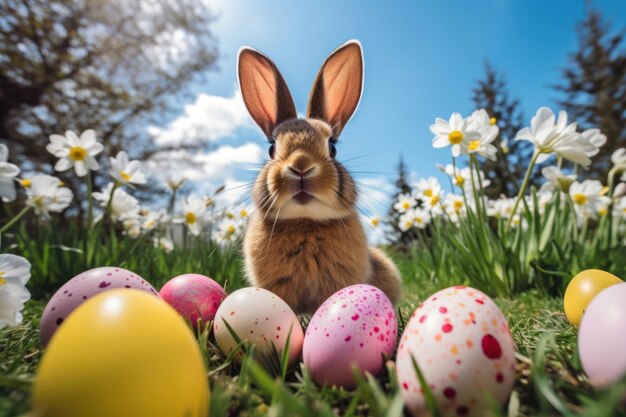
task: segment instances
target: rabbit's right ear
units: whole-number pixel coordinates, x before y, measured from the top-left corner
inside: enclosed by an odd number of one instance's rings
[[[251,116],[267,137],[271,137],[275,127],[282,122],[297,117],[295,106],[291,95],[285,81],[276,66],[268,57],[249,47],[243,47],[239,50],[238,61],[238,78],[244,102]]]

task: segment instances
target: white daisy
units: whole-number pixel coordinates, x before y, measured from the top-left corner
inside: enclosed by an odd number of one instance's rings
[[[28,260],[22,257],[10,254],[0,254],[0,329],[8,325],[15,326],[21,323],[23,319],[22,311],[25,302],[30,299],[30,294],[25,286],[31,275],[31,265]]]
[[[418,198],[424,201],[427,201],[435,197],[440,197],[442,190],[441,186],[438,181],[435,177],[430,177],[426,179],[420,179],[416,186],[417,194],[417,198]]]
[[[8,162],[9,151],[7,146],[3,144],[0,144],[0,196],[4,202],[14,201],[16,197],[15,178],[20,172],[20,168],[13,164]]]
[[[115,158],[110,158],[111,167],[109,174],[117,181],[121,184],[146,184],[146,179],[142,171],[141,162],[135,160],[130,162],[128,156],[125,151],[120,151]]]
[[[380,227],[381,221],[380,217],[378,216],[372,216],[368,218],[368,222],[372,227],[376,228]]]
[[[97,142],[96,135],[94,130],[89,129],[80,134],[80,139],[75,133],[69,130],[65,132],[65,136],[54,134],[50,136],[50,142],[45,148],[56,157],[60,158],[55,165],[54,170],[62,172],[74,167],[76,173],[79,177],[83,177],[91,170],[99,170],[99,163],[93,158],[103,150],[103,145]]]
[[[401,215],[398,221],[398,226],[401,231],[405,232],[412,228],[414,224],[414,216],[413,209],[409,209]]]
[[[546,107],[541,107],[536,114],[531,120],[531,126],[521,129],[516,136],[516,140],[527,140],[533,143],[537,152],[541,153],[536,162],[541,163],[548,159],[552,153],[556,153],[564,158],[573,162],[587,167],[591,162],[586,152],[590,152],[589,143],[580,133],[576,132],[577,123],[567,124],[567,113],[564,111],[559,112],[559,116],[557,120],[552,110]]]
[[[177,223],[185,223],[192,235],[197,236],[199,235],[201,231],[203,218],[206,213],[206,207],[204,199],[195,197],[188,197],[183,203],[183,213],[182,218],[175,219]]]
[[[616,166],[618,166],[626,168],[626,148],[620,148],[616,150],[612,153],[611,159],[612,163]]]
[[[489,200],[487,208],[487,215],[493,217],[507,219],[512,215],[515,199],[509,198],[501,198],[496,200]]]
[[[186,178],[183,177],[177,174],[173,174],[165,180],[165,184],[171,191],[175,191],[179,189],[186,181]]]
[[[138,217],[140,208],[139,201],[134,197],[121,188],[116,188],[113,194],[113,198],[111,203],[109,206],[109,202],[114,185],[111,181],[101,192],[93,192],[92,194],[93,198],[99,202],[101,207],[105,208],[110,207],[111,212],[111,216],[114,221],[123,221],[124,219],[128,219]]]
[[[626,219],[626,197],[622,197],[618,200],[617,200],[613,207],[615,217]]]
[[[605,144],[607,140],[607,137],[601,133],[600,129],[592,128],[593,129],[588,129],[582,132],[581,136],[585,143],[585,154],[589,157],[596,156],[599,152],[599,148]]]
[[[225,218],[219,225],[218,228],[217,238],[219,243],[226,243],[236,241],[240,237],[241,233],[241,228],[234,219]]]
[[[443,171],[450,177],[454,185],[465,190],[466,192],[471,193],[472,191],[472,170],[468,167],[461,168],[457,167],[456,170],[452,164],[449,164],[443,167]],[[482,183],[483,188],[485,188],[491,184],[490,180],[485,178],[484,172],[478,170],[480,179]],[[474,172],[474,180],[477,181],[478,179]],[[476,185],[478,188],[479,186],[477,183]]]
[[[62,182],[58,178],[47,175],[37,175],[30,179],[30,186],[26,188],[27,196],[26,205],[34,208],[36,214],[48,219],[50,212],[60,212],[69,206],[73,198],[73,194],[71,190],[62,186]]]
[[[497,149],[492,143],[496,138],[499,132],[499,128],[495,123],[495,118],[490,118],[486,110],[481,109],[475,111],[469,118],[468,125],[468,129],[477,131],[480,136],[479,138],[471,141],[466,141],[461,144],[461,152],[464,154],[469,154],[476,153],[491,160],[496,160]]]
[[[610,198],[604,195],[603,194],[603,187],[599,180],[586,180],[581,183],[577,182],[572,183],[569,190],[569,194],[574,204],[577,213],[583,217],[592,217],[596,215],[601,208],[607,206],[610,202]]]
[[[452,215],[459,216],[464,213],[466,209],[464,200],[462,196],[454,194],[448,194],[445,199],[444,206],[448,215]]]
[[[148,231],[154,230],[161,225],[169,223],[170,219],[169,215],[167,213],[164,209],[161,209],[157,211],[150,211],[144,215],[142,226],[143,230]]]
[[[563,173],[560,169],[554,166],[548,166],[541,169],[543,175],[548,181],[542,185],[539,192],[561,192],[568,193],[571,184],[576,180],[577,176],[573,174],[567,175]]]
[[[448,121],[440,118],[436,119],[435,124],[430,126],[430,130],[435,136],[432,142],[433,147],[440,148],[451,145],[452,149],[452,155],[457,158],[460,154],[462,149],[461,145],[465,143],[469,143],[480,138],[480,134],[474,130],[470,130],[468,124],[468,120],[463,118],[460,113],[454,112]]]
[[[413,226],[414,226],[420,229],[424,229],[431,221],[431,216],[429,212],[425,210],[420,208],[415,208],[412,213],[413,221]]]
[[[174,249],[174,245],[172,241],[170,239],[163,237],[160,238],[154,237],[153,242],[153,244],[155,248],[159,248],[168,253],[172,252]]]
[[[409,194],[400,194],[397,201],[393,206],[395,210],[399,213],[404,213],[417,205],[417,201]]]

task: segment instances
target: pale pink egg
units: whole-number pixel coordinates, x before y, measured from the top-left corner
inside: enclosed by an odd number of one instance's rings
[[[161,297],[177,311],[182,316],[196,328],[199,320],[204,324],[214,319],[217,310],[222,301],[227,296],[224,290],[215,280],[203,275],[190,273],[177,276],[168,281],[161,289],[159,293]]]
[[[370,285],[361,284],[347,287],[335,293],[322,304],[311,319],[307,328],[303,349],[303,357],[304,363],[311,373],[313,380],[320,385],[336,385],[354,389],[356,383],[352,371],[353,366],[362,371],[377,375],[384,366],[383,354],[389,357],[393,354],[397,336],[397,322],[393,305],[385,294],[379,289]]]
[[[515,347],[506,319],[492,300],[482,292],[469,287],[459,286],[448,288],[435,293],[416,309],[412,315],[401,337],[397,355],[397,379],[408,410],[415,416],[425,415],[427,409],[424,396],[411,359],[412,356],[419,366],[443,416],[483,416],[490,409],[489,396],[497,404],[503,405],[509,398],[515,379]]]
[[[238,344],[226,325],[230,326],[240,340],[245,341],[255,346],[258,360],[267,365],[275,348],[281,358],[285,349],[288,349],[288,363],[292,366],[300,356],[302,350],[303,336],[303,331],[297,316],[284,300],[267,290],[255,287],[247,287],[235,291],[225,298],[216,313],[213,326],[215,338],[220,349],[225,355],[229,355]]]
[[[100,267],[85,271],[66,282],[52,297],[46,306],[42,315],[40,325],[40,335],[43,345],[47,345],[52,336],[70,313],[86,300],[102,292],[115,288],[132,288],[151,293],[158,296],[158,292],[145,279],[133,272],[119,267]]]

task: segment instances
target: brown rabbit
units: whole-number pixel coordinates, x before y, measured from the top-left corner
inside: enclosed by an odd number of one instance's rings
[[[246,275],[252,285],[268,289],[282,298],[298,313],[312,313],[333,293],[349,285],[365,283],[377,286],[395,303],[400,295],[400,277],[395,265],[379,250],[367,245],[366,237],[356,209],[357,192],[354,180],[347,171],[336,159],[336,143],[342,130],[357,108],[361,96],[363,81],[363,60],[359,41],[349,41],[331,54],[323,64],[315,80],[309,99],[306,119],[298,119],[294,103],[288,88],[276,65],[268,57],[247,46],[239,50],[238,67],[239,82],[246,108],[269,140],[269,160],[257,176],[252,197],[255,208],[244,242]]]

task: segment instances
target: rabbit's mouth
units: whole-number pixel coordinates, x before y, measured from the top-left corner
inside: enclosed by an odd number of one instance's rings
[[[302,205],[304,205],[314,199],[314,196],[313,196],[305,191],[300,191],[292,197],[295,201]]]

